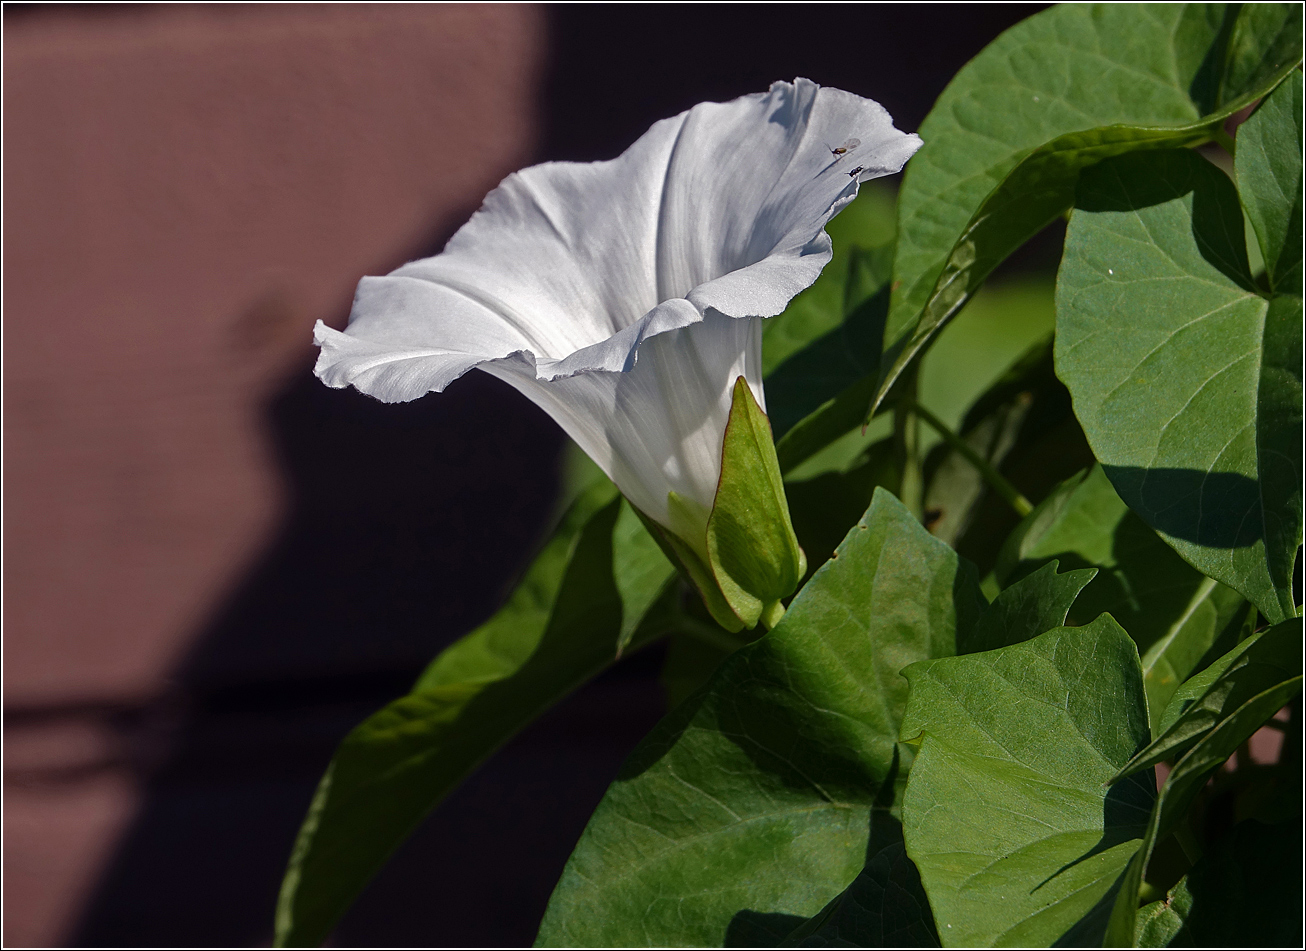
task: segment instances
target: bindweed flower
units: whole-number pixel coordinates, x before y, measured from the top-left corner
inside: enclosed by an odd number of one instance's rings
[[[921,141],[894,128],[889,113],[873,101],[801,79],[726,103],[705,103],[655,125],[616,160],[593,163],[546,163],[509,175],[440,254],[360,282],[346,331],[316,325],[317,375],[332,387],[351,386],[387,402],[412,401],[477,367],[511,384],[548,412],[613,481],[693,578],[717,620],[734,630],[771,618],[802,575],[801,555],[789,521],[769,436],[731,442],[770,459],[735,467],[755,472],[754,482],[735,485],[737,504],[711,527],[723,479],[723,443],[733,410],[739,427],[765,425],[761,364],[761,319],[779,314],[799,291],[812,284],[832,255],[824,225],[855,197],[859,182],[899,171]],[[722,567],[723,550],[748,562],[748,551],[778,545],[793,550],[771,553],[782,577],[758,583],[768,569]],[[779,505],[752,505],[748,499],[779,492]],[[759,518],[782,519],[783,525],[751,525]]]

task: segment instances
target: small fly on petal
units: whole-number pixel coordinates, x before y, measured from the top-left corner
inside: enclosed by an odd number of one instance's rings
[[[839,146],[831,148],[827,147],[836,160],[840,158],[844,155],[857,149],[861,143],[860,139],[854,137],[846,140]]]
[[[864,166],[858,166],[848,172],[849,177],[855,179],[860,173],[864,171]]]

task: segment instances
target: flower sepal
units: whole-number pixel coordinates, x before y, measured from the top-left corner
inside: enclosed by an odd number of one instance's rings
[[[668,494],[671,529],[642,516],[667,555],[695,585],[714,620],[731,633],[761,624],[770,629],[784,614],[783,600],[794,592],[806,571],[806,557],[793,530],[769,421],[742,375],[733,386],[731,409],[723,440],[720,480],[710,513],[674,492]]]

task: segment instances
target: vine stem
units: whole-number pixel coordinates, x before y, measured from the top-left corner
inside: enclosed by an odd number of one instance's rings
[[[913,408],[916,414],[942,437],[952,448],[958,452],[978,470],[988,484],[1023,518],[1033,510],[1033,506],[1023,494],[987,460],[926,408],[917,402],[913,402]]]

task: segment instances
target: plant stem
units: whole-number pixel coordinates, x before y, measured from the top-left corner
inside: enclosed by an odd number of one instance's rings
[[[1033,506],[1006,477],[933,414],[918,403],[914,403],[915,413],[935,430],[952,448],[958,452],[977,469],[986,481],[1022,518],[1032,512]]]
[[[918,520],[922,517],[924,505],[923,473],[919,456],[919,425],[915,400],[917,384],[917,372],[913,367],[910,378],[899,383],[905,391],[894,407],[894,438],[899,458],[901,477],[898,494],[900,500]]]

